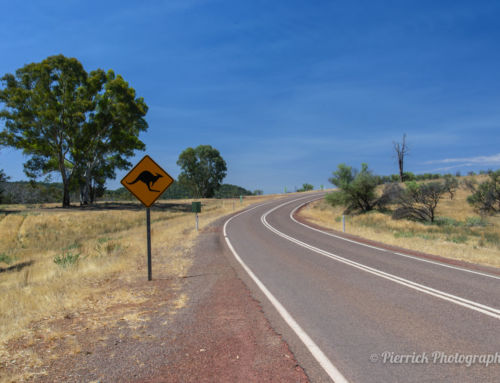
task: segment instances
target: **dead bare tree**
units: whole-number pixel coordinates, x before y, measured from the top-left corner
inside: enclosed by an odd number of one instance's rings
[[[407,145],[406,142],[406,132],[403,136],[402,142],[401,143],[397,142],[393,142],[393,146],[396,153],[399,168],[400,182],[404,182],[404,160],[407,155],[409,150]]]

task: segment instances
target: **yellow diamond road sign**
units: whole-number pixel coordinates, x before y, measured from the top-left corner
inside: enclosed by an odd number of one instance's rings
[[[166,172],[150,157],[147,155],[121,180],[121,184],[127,189],[147,207],[150,207],[159,197],[174,181],[172,177]]]

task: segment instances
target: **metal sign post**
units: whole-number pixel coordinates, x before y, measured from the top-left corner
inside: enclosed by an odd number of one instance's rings
[[[150,209],[148,206],[146,209],[146,215],[147,235],[147,252],[148,272],[148,281],[152,281],[152,272],[151,251],[151,239],[150,218]]]
[[[150,208],[161,195],[174,181],[172,177],[166,172],[150,157],[147,155],[121,180],[121,184],[135,196],[146,208],[147,251],[148,275],[148,281],[152,281],[151,241],[151,227]]]

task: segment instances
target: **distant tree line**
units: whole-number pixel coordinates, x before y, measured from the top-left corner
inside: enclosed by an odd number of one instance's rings
[[[0,186],[3,190],[3,194],[1,203],[8,204],[26,204],[47,203],[60,202],[63,195],[63,187],[62,183],[48,183],[29,181],[19,181],[17,182],[5,182]],[[77,197],[77,193],[75,192],[73,197]]]
[[[60,202],[63,195],[63,183],[54,183],[27,181],[18,181],[16,182],[0,182],[0,190],[4,190],[0,197],[0,203],[7,204],[27,204],[50,203]],[[216,193],[214,198],[239,198],[240,195],[244,196],[257,195],[252,192],[242,187],[236,185],[222,184]],[[102,195],[97,198],[97,201],[136,201],[136,199],[125,187],[121,187],[115,190],[105,190]],[[190,191],[184,187],[179,182],[175,182],[161,195],[160,199],[188,199],[192,198]],[[76,190],[70,193],[70,198],[79,199],[79,192]]]

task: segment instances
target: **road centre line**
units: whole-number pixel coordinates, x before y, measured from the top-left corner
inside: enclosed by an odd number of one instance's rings
[[[231,217],[226,221],[223,227],[223,234],[227,244],[236,259],[251,278],[257,285],[285,321],[295,333],[320,365],[333,381],[337,383],[348,383],[347,379],[339,371],[317,345],[301,327],[279,301],[274,296],[252,271],[243,261],[232,245],[227,234],[227,226],[230,221],[239,216],[260,207],[269,204],[267,203],[250,208]],[[290,201],[293,202],[311,197],[310,196]]]
[[[312,251],[361,270],[389,280],[427,294],[456,304],[484,314],[500,320],[500,310],[475,302],[423,285],[408,280],[389,273],[384,272],[379,270],[345,258],[318,248],[291,237],[281,232],[269,224],[266,219],[269,214],[282,207],[299,200],[293,200],[279,205],[268,211],[261,216],[261,221],[269,230],[282,237],[296,244]]]
[[[500,280],[500,276],[490,274],[468,269],[462,267],[451,265],[444,263],[414,256],[413,256],[399,252],[396,252],[381,248],[376,246],[370,245],[330,233],[313,227],[299,221],[294,217],[295,212],[300,208],[309,203],[313,202],[322,198],[322,197],[304,203],[296,207],[290,214],[290,218],[295,222],[301,225],[310,229],[324,234],[332,237],[373,249],[394,254],[419,261],[429,263],[440,266],[474,274],[484,276],[489,278],[496,279]]]

